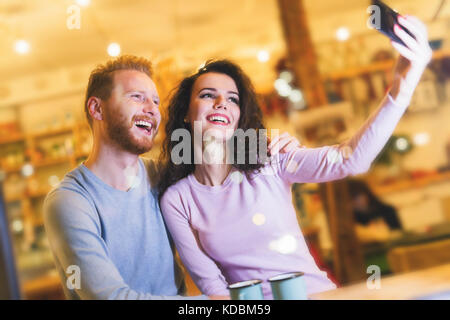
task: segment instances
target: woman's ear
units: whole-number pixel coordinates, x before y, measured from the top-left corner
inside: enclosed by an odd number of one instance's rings
[[[103,117],[101,103],[101,99],[97,97],[90,97],[87,102],[89,113],[93,119],[99,120],[103,120]]]

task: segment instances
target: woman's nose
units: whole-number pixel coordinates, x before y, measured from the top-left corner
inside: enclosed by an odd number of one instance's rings
[[[226,100],[224,96],[219,95],[214,105],[214,109],[221,109],[221,108],[225,109],[227,108],[226,104]]]

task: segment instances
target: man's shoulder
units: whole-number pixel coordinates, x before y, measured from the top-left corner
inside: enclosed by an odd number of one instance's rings
[[[64,204],[68,206],[75,202],[81,204],[81,203],[90,204],[90,200],[89,193],[86,187],[85,183],[83,183],[83,176],[80,167],[77,167],[65,175],[61,182],[48,193],[45,199],[45,204],[54,203],[60,203]]]
[[[66,174],[60,182],[57,187],[56,187],[51,191],[56,192],[58,192],[70,190],[77,191],[85,190],[86,189],[86,185],[87,183],[85,175],[83,174],[82,165],[76,167]]]
[[[44,201],[43,210],[44,219],[46,227],[50,227],[55,225],[76,226],[81,226],[92,225],[93,222],[98,227],[100,224],[94,201],[88,190],[83,188],[82,184],[76,179],[68,174],[59,185],[50,191],[47,195]]]

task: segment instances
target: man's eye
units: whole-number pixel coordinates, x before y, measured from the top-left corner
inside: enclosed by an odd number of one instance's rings
[[[143,101],[143,96],[138,94],[134,94],[130,97],[140,100],[138,101]]]

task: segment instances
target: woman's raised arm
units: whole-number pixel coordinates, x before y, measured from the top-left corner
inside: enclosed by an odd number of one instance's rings
[[[281,156],[281,160],[278,164],[278,170],[281,177],[289,183],[299,182],[322,182],[340,179],[350,175],[360,174],[367,171],[373,161],[385,145],[408,106],[414,91],[426,67],[431,60],[432,52],[428,42],[428,38],[426,26],[416,18],[408,16],[399,19],[400,23],[414,35],[415,39],[396,26],[395,31],[408,47],[392,42],[392,46],[400,53],[394,72],[394,79],[391,88],[381,102],[379,106],[356,133],[352,138],[339,145],[316,148],[302,148],[296,147],[285,155]]]

